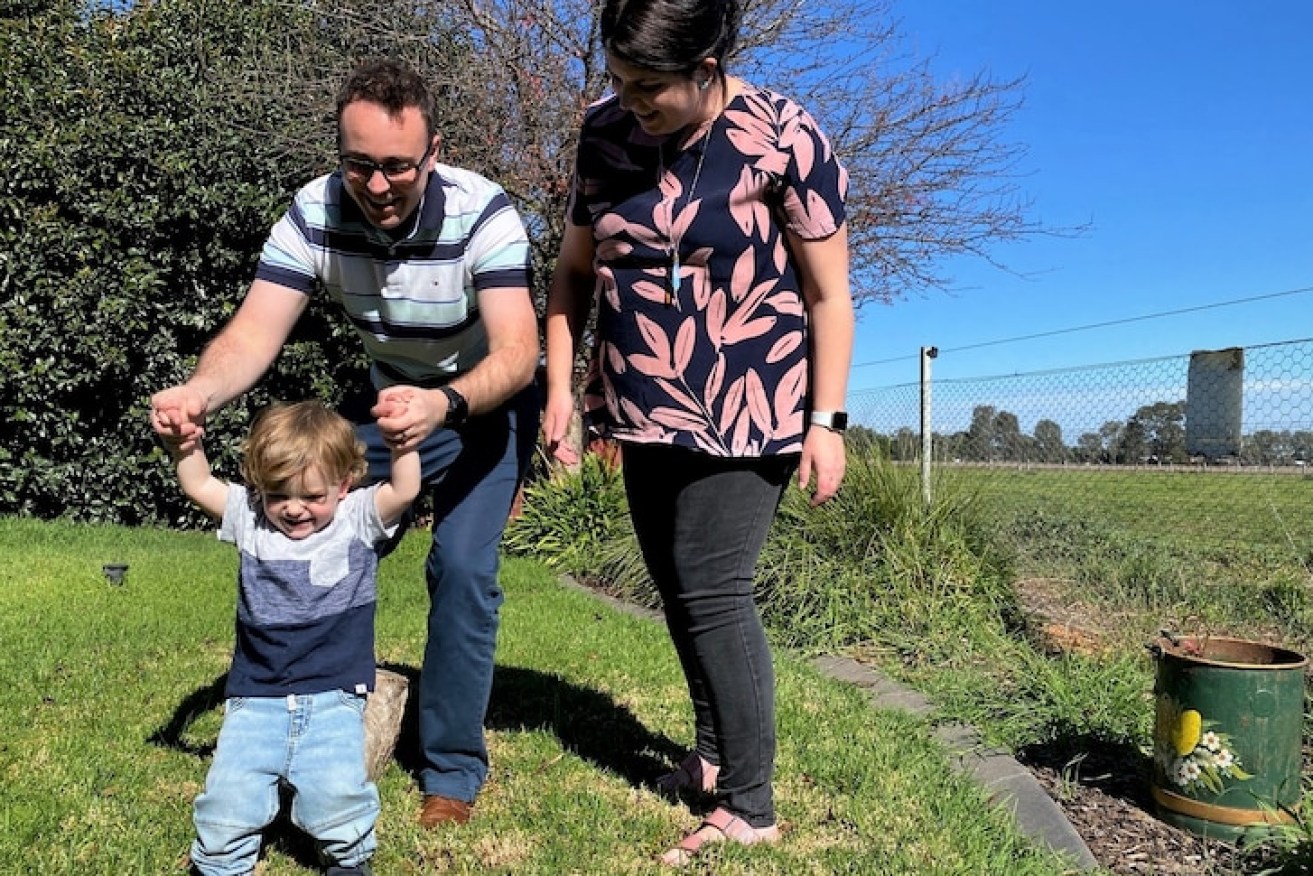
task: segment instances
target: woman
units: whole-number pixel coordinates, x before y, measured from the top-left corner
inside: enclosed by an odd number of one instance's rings
[[[657,785],[662,791],[715,793],[716,809],[662,861],[683,865],[707,842],[729,839],[746,844],[778,840],[772,789],[775,749],[773,670],[769,650],[752,596],[755,565],[783,492],[794,472],[817,504],[834,496],[844,473],[843,410],[853,331],[844,207],[847,177],[814,121],[793,101],[726,74],[725,62],[735,42],[739,9],[736,0],[606,0],[600,28],[613,93],[590,108],[581,133],[569,218],[548,299],[546,445],[560,449],[573,411],[572,365],[594,294],[598,308],[593,391],[585,401],[595,428],[621,442],[626,490],[639,545],[663,600],[667,624],[686,676],[695,714],[696,750]]]

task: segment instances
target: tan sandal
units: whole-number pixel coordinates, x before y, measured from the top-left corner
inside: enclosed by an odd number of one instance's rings
[[[682,793],[708,795],[714,793],[719,772],[719,766],[709,763],[694,750],[683,760],[673,772],[665,774],[656,780],[655,785],[656,791],[663,796],[676,801]]]
[[[754,845],[760,843],[776,843],[779,838],[779,828],[774,825],[763,828],[755,828],[742,819],[723,808],[717,808],[706,816],[698,828],[683,839],[678,845],[664,853],[659,859],[662,864],[673,867],[687,866],[707,844],[729,841],[744,845]]]

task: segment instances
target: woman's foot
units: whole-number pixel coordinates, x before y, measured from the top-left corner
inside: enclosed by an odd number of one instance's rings
[[[674,771],[658,778],[655,784],[657,792],[668,798],[677,799],[681,793],[688,792],[696,794],[712,794],[715,790],[719,767],[707,761],[694,750],[683,760]]]
[[[706,816],[699,828],[687,836],[675,847],[664,853],[659,859],[662,864],[673,867],[685,867],[708,844],[728,841],[746,845],[778,842],[780,834],[778,826],[772,825],[756,829],[724,808],[718,808]]]

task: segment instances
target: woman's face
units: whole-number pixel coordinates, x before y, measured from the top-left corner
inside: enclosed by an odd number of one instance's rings
[[[693,74],[654,71],[628,64],[608,51],[607,62],[611,87],[618,98],[621,108],[632,113],[646,133],[657,136],[665,136],[702,122],[716,113],[708,111],[716,89],[699,87],[703,80],[709,81],[714,71],[714,61],[707,61]]]

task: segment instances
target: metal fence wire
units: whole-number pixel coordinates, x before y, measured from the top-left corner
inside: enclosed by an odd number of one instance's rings
[[[1269,548],[1309,566],[1313,558],[1313,339],[1058,370],[973,379],[934,379],[932,349],[922,350],[923,381],[856,392],[849,399],[853,444],[874,443],[896,464],[919,464],[936,488],[970,489],[1008,519],[1040,515],[1128,529],[1146,537]],[[922,423],[929,423],[930,441],[923,444]]]

